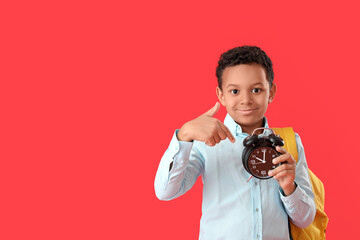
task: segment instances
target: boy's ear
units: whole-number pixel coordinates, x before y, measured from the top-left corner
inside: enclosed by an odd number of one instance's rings
[[[277,87],[275,83],[273,83],[271,89],[270,87],[270,91],[268,103],[271,103],[274,99],[276,93]]]
[[[218,86],[216,89],[216,93],[219,100],[222,105],[225,106],[224,96],[222,91]]]

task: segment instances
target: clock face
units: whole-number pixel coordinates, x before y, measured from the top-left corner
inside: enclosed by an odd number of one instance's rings
[[[268,171],[274,169],[278,166],[281,165],[279,164],[281,163],[273,165],[272,160],[276,157],[280,155],[276,150],[270,147],[263,146],[261,147],[255,148],[250,154],[248,160],[247,165],[248,163],[248,169],[252,175],[253,175],[258,178],[262,179],[271,178],[268,174]]]

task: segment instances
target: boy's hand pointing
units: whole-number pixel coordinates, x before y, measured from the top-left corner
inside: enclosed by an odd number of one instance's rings
[[[182,126],[177,135],[178,141],[191,141],[195,140],[203,142],[210,146],[214,146],[222,140],[229,138],[230,141],[234,143],[235,139],[229,130],[222,122],[217,119],[212,117],[219,111],[221,105],[217,102],[214,107],[213,107],[205,113],[197,118],[186,123]]]

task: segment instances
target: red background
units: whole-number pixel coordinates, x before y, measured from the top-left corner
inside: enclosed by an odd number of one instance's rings
[[[0,5],[1,38],[0,91],[1,120],[0,215],[0,239],[197,239],[201,212],[201,180],[183,197],[169,202],[161,202],[155,198],[153,183],[159,161],[168,144],[175,129],[211,108],[217,99],[215,93],[216,82],[215,69],[219,55],[230,48],[244,44],[261,46],[272,58],[278,90],[275,100],[270,106],[267,115],[271,126],[292,126],[302,138],[310,168],[322,179],[326,189],[326,211],[330,219],[326,239],[351,239],[358,226],[356,219],[360,212],[358,187],[360,167],[357,142],[358,137],[359,69],[360,38],[358,34],[359,17],[357,1],[304,1],[300,2],[246,1],[211,2],[207,1],[127,1],[3,1]],[[216,116],[223,121],[226,111],[222,108]]]

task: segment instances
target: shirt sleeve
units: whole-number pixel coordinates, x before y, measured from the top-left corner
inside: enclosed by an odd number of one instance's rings
[[[185,142],[177,140],[177,132],[180,130],[176,130],[168,147],[161,159],[155,178],[154,186],[155,188],[155,193],[158,199],[163,200],[171,200],[182,195],[192,187],[203,170],[203,161],[202,156],[194,145],[194,142]]]
[[[295,133],[296,140],[298,153],[298,161],[296,167],[296,174],[295,178],[296,188],[294,192],[288,196],[284,196],[281,192],[280,197],[285,207],[285,209],[292,222],[297,226],[301,228],[305,228],[313,222],[315,215],[316,211],[316,207],[314,201],[314,194],[313,194],[309,176],[307,163],[306,161],[304,149],[299,134]]]

